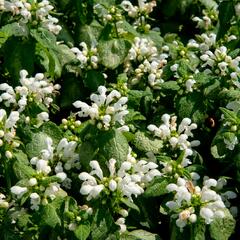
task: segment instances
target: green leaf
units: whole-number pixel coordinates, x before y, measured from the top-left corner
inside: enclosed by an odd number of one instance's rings
[[[35,174],[36,174],[35,170],[31,167],[27,165],[22,161],[18,160],[20,159],[18,157],[17,160],[14,162],[13,167],[14,172],[16,176],[19,180],[21,179],[25,179],[30,178]]]
[[[40,211],[41,215],[40,214],[41,218],[40,223],[42,225],[46,225],[51,227],[54,228],[59,224],[60,226],[61,221],[58,215],[57,214],[56,209],[50,204],[48,204],[44,206],[43,205]]]
[[[158,139],[150,139],[149,136],[148,138],[144,132],[142,132],[138,131],[135,135],[134,144],[138,149],[145,152],[149,152],[150,151],[156,154],[160,152],[160,151],[163,146],[162,141]]]
[[[180,88],[177,82],[175,81],[168,81],[161,84],[161,89],[164,91],[176,91],[180,90]]]
[[[148,185],[144,193],[144,196],[149,197],[155,197],[163,195],[169,192],[166,189],[166,188],[169,183],[166,178],[160,177],[155,177],[153,181]]]
[[[80,32],[79,35],[79,39],[84,42],[89,46],[96,45],[101,32],[103,28],[98,22],[94,20],[90,25],[85,25],[81,26]]]
[[[63,137],[63,133],[59,126],[58,126],[53,122],[49,121],[45,123],[44,123],[41,128],[42,132],[46,134],[50,137],[52,138],[54,145],[57,145]]]
[[[238,122],[239,121],[237,116],[235,112],[227,109],[225,108],[220,107],[220,109],[223,113],[224,114],[224,118],[228,121],[232,122],[233,124],[237,124]]]
[[[123,39],[111,39],[113,40],[103,41],[99,42],[99,43],[98,47],[100,60],[102,64],[106,67],[111,69],[115,69],[117,67],[121,64],[122,64],[127,55],[131,45],[127,40]]]
[[[119,130],[115,129],[107,132],[102,132],[99,136],[97,140],[99,149],[99,154],[103,156],[106,160],[107,161],[112,158],[116,159],[117,161],[117,166],[120,167],[121,163],[124,161],[126,161],[129,148],[128,142],[124,136]]]
[[[126,233],[121,236],[120,240],[160,240],[161,238],[156,234],[151,233],[144,230],[134,230],[134,231]]]
[[[7,70],[10,74],[13,80],[13,84],[11,84],[15,86],[19,85],[19,72],[23,69],[27,70],[29,74],[32,74],[34,68],[35,54],[35,45],[34,41],[30,40],[28,41],[23,41],[16,38],[10,38],[5,44],[3,50],[4,48],[4,62],[3,67],[7,69]]]
[[[137,211],[138,212],[140,212],[140,210],[138,206],[128,199],[124,198],[122,198],[121,201],[123,203],[128,207]]]
[[[32,139],[31,142],[26,145],[26,151],[28,155],[30,158],[34,157],[39,156],[40,152],[47,147],[46,140],[46,139],[48,136],[46,133],[40,132],[32,135]]]
[[[109,212],[110,211],[103,207],[99,208],[98,209],[93,220],[93,224],[91,228],[91,234],[92,240],[106,240],[110,232],[114,232],[118,227],[115,225],[114,220]]]
[[[219,17],[218,15],[219,23],[219,27],[217,35],[217,40],[218,40],[224,36],[227,32],[231,25],[231,20],[235,13],[234,5],[232,1],[221,1],[218,8],[219,12]]]
[[[197,92],[193,92],[193,93],[186,96],[181,97],[174,100],[175,102],[175,106],[178,112],[179,117],[182,119],[186,117],[191,118],[194,123],[200,124],[205,120],[206,116],[206,112],[207,110],[205,104],[203,100],[204,99],[201,93]]]
[[[202,220],[198,220],[197,222],[192,225],[193,229],[193,238],[190,240],[205,240],[206,225],[204,221],[201,219]]]
[[[105,85],[105,81],[104,77],[102,73],[95,70],[89,70],[86,74],[86,78],[84,78],[84,85],[88,88],[93,92],[97,91],[98,87],[101,85]]]
[[[13,23],[4,25],[1,29],[0,27],[0,47],[12,36],[20,36],[27,37],[29,33],[27,28],[26,25],[20,25],[19,23],[15,22]]]
[[[211,223],[209,228],[211,237],[216,240],[228,240],[234,231],[235,226],[236,222],[232,215],[230,213],[228,209],[226,209],[224,210],[225,216],[224,218],[215,218],[212,223]]]
[[[86,240],[88,237],[91,231],[90,226],[86,224],[83,224],[79,225],[76,229],[75,231],[74,229],[74,235],[75,235],[77,239],[82,240]]]

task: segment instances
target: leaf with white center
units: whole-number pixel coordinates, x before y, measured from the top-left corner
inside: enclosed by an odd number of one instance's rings
[[[145,133],[138,131],[135,135],[134,144],[138,149],[142,151],[147,152],[159,153],[163,145],[162,146],[162,141],[158,139],[153,139],[149,137],[147,137]]]
[[[99,47],[98,45],[99,52],[99,56],[101,61],[104,66],[111,69],[115,69],[117,67],[121,64],[122,64],[127,55],[131,45],[129,42],[124,39],[114,39],[107,41],[103,41],[99,42]]]

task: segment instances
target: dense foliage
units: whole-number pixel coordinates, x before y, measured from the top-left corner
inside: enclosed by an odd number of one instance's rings
[[[238,0],[140,0],[136,1],[106,0],[0,0],[0,239],[7,240],[47,239],[54,240],[68,239],[91,240],[152,240],[163,239],[170,240],[239,239],[240,144],[240,4]]]

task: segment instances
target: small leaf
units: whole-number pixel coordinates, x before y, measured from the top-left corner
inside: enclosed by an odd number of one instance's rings
[[[198,220],[195,224],[192,225],[193,229],[193,239],[190,240],[205,240],[206,225],[204,221],[201,219],[202,220]]]

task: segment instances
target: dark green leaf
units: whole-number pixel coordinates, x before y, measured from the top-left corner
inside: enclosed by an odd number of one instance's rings
[[[105,85],[105,81],[104,77],[102,73],[95,70],[89,70],[86,74],[86,78],[84,78],[84,85],[88,88],[93,92],[97,91],[98,87],[101,85]]]

